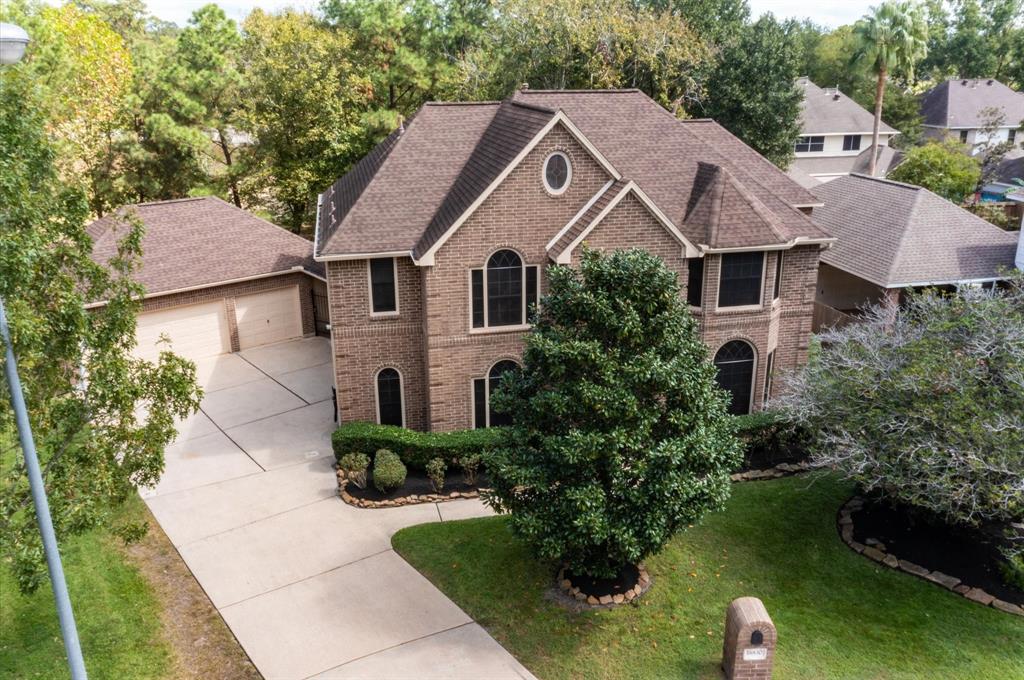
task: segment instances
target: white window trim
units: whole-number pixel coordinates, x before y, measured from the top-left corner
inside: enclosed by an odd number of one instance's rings
[[[753,361],[750,391],[750,396],[747,414],[754,413],[754,406],[756,398],[756,390],[759,367],[759,353],[755,344],[748,339],[743,337],[734,337],[727,340],[717,347],[712,358],[712,364],[715,365],[717,371],[717,364],[714,359],[724,346],[735,341],[739,341],[748,345],[753,350]],[[739,362],[730,362],[734,364]]]
[[[522,364],[518,361],[507,357],[499,359],[491,364],[483,376],[477,376],[470,378],[469,384],[470,396],[470,421],[471,429],[481,429],[490,428],[490,374],[495,365],[504,361],[512,361],[517,367],[522,368]],[[484,402],[485,409],[484,418],[484,424],[483,428],[477,428],[475,420],[475,381],[483,379],[485,383]]]
[[[762,252],[762,273],[760,278],[759,303],[755,305],[729,306],[721,306],[720,301],[722,286],[722,280],[723,268],[721,258],[719,262],[719,273],[718,286],[716,292],[715,309],[716,313],[725,314],[743,312],[758,311],[764,309],[765,282],[767,258],[767,251]]]
[[[399,281],[397,267],[397,257],[391,257],[393,269],[395,292],[395,310],[387,312],[374,312],[374,305],[372,281],[372,274],[371,259],[386,259],[382,257],[380,258],[367,258],[366,263],[370,315],[371,318],[380,318],[395,317],[400,315],[400,306]]]
[[[401,412],[402,422],[401,427],[405,427],[406,419],[406,401],[404,393],[404,377],[401,370],[395,366],[383,366],[376,371],[373,376],[376,423],[381,425],[379,385],[378,383],[379,375],[382,371],[390,369],[395,370],[399,377],[399,384],[401,404]]]
[[[568,155],[559,149],[550,153],[545,159],[542,165],[542,181],[545,189],[549,195],[555,196],[559,196],[565,193],[571,184],[573,173],[572,163]],[[567,176],[564,185],[559,189],[552,188],[548,182],[546,171],[550,160],[557,156],[562,157],[565,161],[567,169]]]
[[[483,267],[470,268],[467,272],[467,284],[469,293],[468,318],[468,333],[473,334],[478,334],[527,331],[532,327],[526,322],[529,302],[526,293],[526,270],[531,267],[537,267],[537,298],[534,302],[539,302],[541,282],[541,266],[529,264],[521,252],[513,248],[500,248],[488,254]],[[488,285],[487,268],[486,262],[496,253],[502,250],[510,250],[519,256],[521,263],[521,285],[522,291],[521,318],[525,323],[512,325],[494,326],[489,325]],[[473,295],[472,276],[475,271],[482,271],[484,325],[478,328],[473,326]]]

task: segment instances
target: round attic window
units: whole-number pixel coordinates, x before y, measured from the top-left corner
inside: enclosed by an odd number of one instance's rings
[[[556,195],[563,193],[568,187],[571,179],[572,171],[571,165],[569,159],[564,153],[556,151],[549,155],[545,161],[543,171],[543,177],[546,190],[550,193]]]

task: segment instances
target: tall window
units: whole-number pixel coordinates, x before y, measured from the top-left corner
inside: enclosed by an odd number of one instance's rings
[[[473,382],[474,416],[474,428],[481,428],[511,425],[510,415],[494,412],[490,404],[491,396],[500,382],[501,376],[510,371],[520,368],[516,362],[509,360],[502,360],[493,365],[485,378],[476,378]]]
[[[959,139],[961,143],[967,143],[968,139],[968,130],[961,130],[959,133]]]
[[[700,308],[702,305],[704,270],[704,258],[691,258],[687,260],[688,271],[687,292],[687,301],[689,305]]]
[[[715,355],[714,364],[718,369],[717,380],[720,386],[731,394],[731,401],[728,409],[729,413],[736,415],[742,415],[750,412],[754,373],[754,349],[747,343],[740,340],[734,340],[723,345]]]
[[[384,368],[377,373],[376,380],[377,411],[378,423],[384,425],[404,426],[404,413],[401,376],[395,368]]]
[[[802,136],[797,139],[794,149],[796,153],[807,152],[819,152],[823,151],[824,143],[824,136]]]
[[[763,272],[765,256],[765,252],[723,253],[721,260],[721,268],[718,303],[719,307],[753,306],[761,304],[761,297]]]
[[[773,300],[778,300],[781,292],[781,281],[784,259],[784,253],[779,250],[776,260],[776,265],[773,288]]]
[[[499,250],[489,258],[485,268],[471,270],[472,328],[478,328],[525,325],[538,300],[538,282],[539,268],[535,265],[526,266],[519,255],[511,250]]]
[[[369,272],[371,303],[371,314],[376,315],[386,315],[397,314],[398,308],[397,288],[396,284],[397,278],[397,263],[396,258],[375,258],[369,260]]]
[[[844,135],[843,142],[843,151],[856,151],[860,149],[861,141],[861,135]]]
[[[1011,144],[1015,144],[1016,140],[1016,136],[1017,130],[1015,129],[1010,129],[1008,132],[1008,142]]]
[[[766,373],[762,403],[766,403],[769,399],[771,395],[771,391],[773,380],[773,374],[774,368],[773,364],[774,354],[774,350],[769,352],[766,358],[766,364],[765,373]]]

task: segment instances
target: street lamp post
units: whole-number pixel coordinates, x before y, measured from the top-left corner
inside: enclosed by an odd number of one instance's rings
[[[5,363],[4,367],[29,480],[31,493],[42,540],[67,658],[72,680],[86,680],[87,676],[56,538],[30,423],[18,372],[3,300],[0,296],[0,334],[5,350]],[[19,62],[30,39],[23,29],[12,24],[0,23],[0,64],[7,65]]]

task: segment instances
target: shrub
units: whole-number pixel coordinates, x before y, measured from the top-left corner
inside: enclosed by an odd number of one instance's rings
[[[816,464],[834,468],[866,490],[940,516],[948,523],[970,525],[1021,522],[1024,515],[1024,279],[1017,276],[1005,290],[987,291],[968,287],[949,295],[933,291],[912,294],[898,311],[877,307],[869,311],[863,321],[824,334],[820,357],[787,380],[787,395],[779,401],[794,421],[816,432],[812,458]]]
[[[345,472],[347,478],[355,484],[358,488],[362,489],[366,487],[367,475],[367,471],[371,461],[367,455],[359,452],[352,452],[341,457],[339,461],[339,468]]]
[[[475,455],[463,456],[456,461],[463,471],[463,480],[466,485],[471,486],[475,486],[477,482],[478,471],[482,461],[482,457],[476,453]]]
[[[395,453],[385,449],[381,449],[376,453],[374,462],[373,475],[374,486],[383,494],[387,494],[401,487],[405,482],[407,471],[406,467]]]
[[[585,249],[580,269],[549,267],[550,285],[536,326],[527,337],[522,370],[504,374],[493,399],[495,409],[513,416],[507,445],[484,455],[492,490],[484,496],[489,505],[510,514],[510,527],[540,558],[565,563],[572,572],[604,579],[658,551],[677,530],[725,504],[730,488],[729,472],[739,463],[739,449],[726,408],[727,394],[716,385],[715,369],[680,293],[677,277],[658,258],[638,249],[605,256]]]
[[[444,487],[447,465],[443,459],[439,458],[434,458],[427,464],[426,469],[427,474],[430,480],[435,493],[440,493]]]
[[[757,469],[771,467],[780,463],[803,461],[809,456],[811,441],[811,433],[805,428],[794,422],[784,414],[777,411],[763,411],[734,417],[735,432],[742,443],[744,453],[742,467],[746,469]]]
[[[441,458],[448,464],[453,464],[455,460],[466,456],[479,455],[497,445],[503,436],[502,428],[477,429],[448,432],[421,432],[394,426],[360,422],[346,423],[336,429],[332,436],[332,444],[336,457],[351,451],[371,454],[380,449],[387,449],[396,453],[409,468],[424,471],[428,462],[434,458]]]

